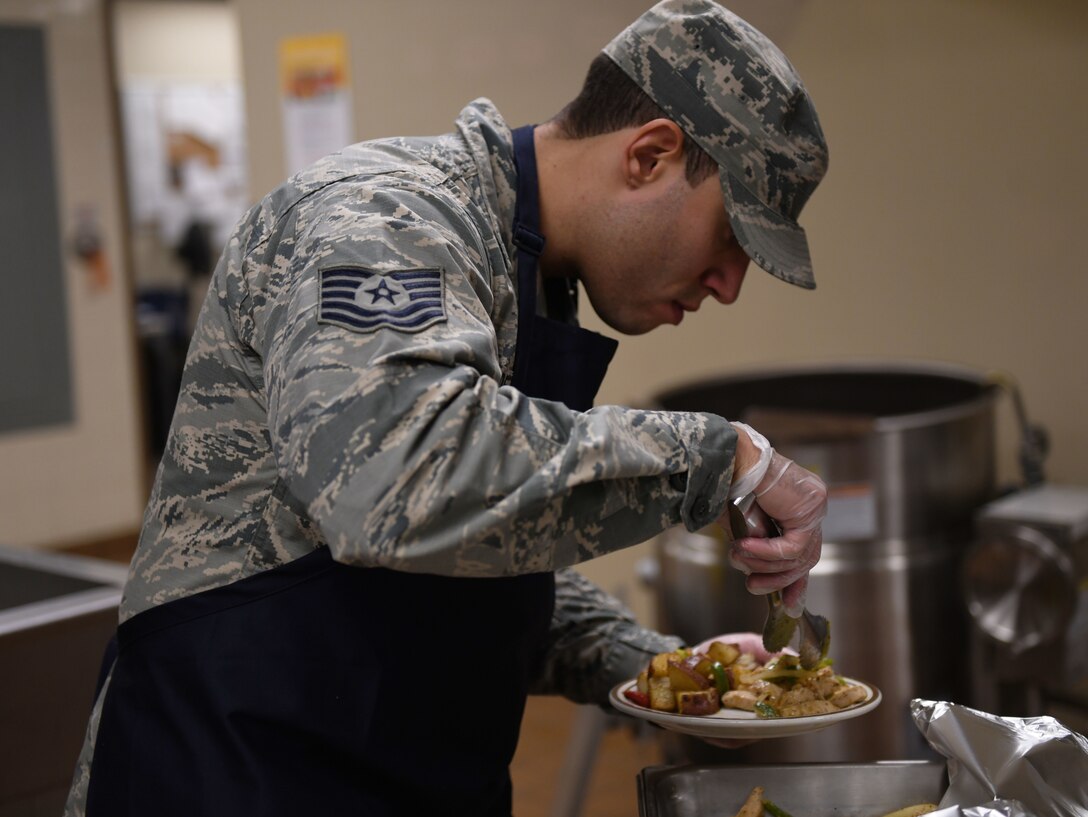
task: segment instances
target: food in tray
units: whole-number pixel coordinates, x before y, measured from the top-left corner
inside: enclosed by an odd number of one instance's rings
[[[763,817],[764,813],[764,790],[762,786],[756,786],[751,791],[735,817]]]
[[[793,817],[789,813],[768,799],[764,798],[764,787],[755,785],[734,817]],[[906,807],[887,813],[882,817],[920,817],[937,809],[937,804],[924,803]]]
[[[897,809],[882,816],[884,817],[921,817],[921,816],[937,810],[939,804],[931,803],[921,803]]]
[[[812,669],[804,669],[796,655],[782,653],[761,664],[751,653],[743,653],[736,644],[713,641],[704,653],[685,649],[655,655],[646,669],[639,673],[635,686],[624,691],[624,696],[633,703],[658,711],[686,715],[713,715],[723,708],[752,711],[759,718],[784,718],[830,714],[863,702],[869,694],[866,688],[833,673],[828,659]]]
[[[789,813],[768,799],[764,798],[764,787],[756,786],[751,791],[735,817],[793,817]]]

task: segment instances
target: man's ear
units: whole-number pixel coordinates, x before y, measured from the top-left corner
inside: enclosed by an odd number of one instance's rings
[[[684,134],[680,127],[672,120],[660,118],[646,123],[636,129],[626,144],[625,162],[626,180],[629,186],[636,187],[655,181],[665,175],[671,166],[683,163]]]

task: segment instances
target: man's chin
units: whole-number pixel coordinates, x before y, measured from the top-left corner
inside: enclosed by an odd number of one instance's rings
[[[641,323],[637,324],[614,322],[602,318],[605,324],[611,329],[626,336],[638,336],[646,334],[663,325],[664,322],[659,321],[650,325],[646,325]]]
[[[593,294],[586,290],[587,298],[594,312],[601,322],[614,331],[627,336],[637,336],[645,334],[669,322],[665,315],[651,314],[644,312],[634,313],[630,310],[626,310],[624,314],[616,314],[610,310],[598,308],[598,304],[594,302]]]

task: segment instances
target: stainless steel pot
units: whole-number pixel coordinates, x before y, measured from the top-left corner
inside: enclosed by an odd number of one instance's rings
[[[962,553],[971,542],[973,512],[995,496],[994,406],[998,391],[985,376],[968,369],[943,365],[881,362],[840,364],[724,377],[663,393],[656,401],[665,409],[710,412],[748,422],[767,436],[778,451],[821,475],[830,487],[822,558],[811,576],[808,607],[832,620],[831,654],[838,672],[876,684],[884,693],[884,703],[871,714],[811,735],[762,742],[729,755],[740,762],[848,762],[931,757],[911,720],[907,705],[914,696],[962,702],[969,691],[967,620],[958,578]],[[715,530],[691,534],[680,527],[657,538],[659,628],[694,642],[727,630],[761,630],[767,603],[745,592],[742,575],[727,567],[725,542]],[[689,744],[685,752],[689,759],[705,759],[709,750]]]

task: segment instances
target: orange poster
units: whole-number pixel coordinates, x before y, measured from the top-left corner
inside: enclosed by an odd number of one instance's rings
[[[337,151],[354,141],[353,132],[350,79],[347,41],[343,34],[327,33],[288,38],[281,41],[279,52],[281,93],[283,101],[285,156],[288,174],[299,171],[324,156]]]

